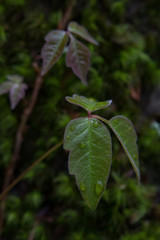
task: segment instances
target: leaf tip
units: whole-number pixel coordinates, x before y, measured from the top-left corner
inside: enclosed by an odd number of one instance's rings
[[[42,69],[41,72],[41,76],[43,77],[44,76],[46,72]]]
[[[85,78],[81,78],[81,80],[83,84],[83,85],[87,87],[88,85],[87,79]]]
[[[111,99],[107,101],[108,103],[108,107],[112,104],[112,100]]]
[[[11,102],[10,106],[11,110],[14,110],[16,106],[16,104],[14,104]]]
[[[92,42],[94,45],[99,46],[99,41],[98,43],[95,39],[94,42]]]
[[[95,206],[95,204],[93,205],[87,202],[86,202],[88,206],[91,211],[95,211],[97,207],[97,203]]]
[[[71,97],[67,96],[66,95],[65,99],[68,103],[69,102],[69,98]]]

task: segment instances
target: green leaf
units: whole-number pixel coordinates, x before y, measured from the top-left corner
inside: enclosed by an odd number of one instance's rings
[[[67,43],[68,38],[68,34],[64,31],[60,30],[55,30],[48,33],[45,38],[46,42],[43,48],[42,49],[42,57],[43,59],[42,72],[41,74],[43,75],[47,73],[50,68],[55,64],[62,54],[65,46]]]
[[[82,196],[90,208],[93,210],[95,209],[106,187],[107,180],[109,176],[111,163],[111,139],[110,134],[104,124],[94,118],[87,117],[83,118],[80,118],[70,121],[66,128],[64,138],[64,149],[68,150],[70,151],[69,160],[69,170],[70,174],[75,175],[78,187],[80,191]]]
[[[68,26],[68,31],[79,36],[92,43],[96,45],[98,45],[98,42],[96,41],[95,40],[90,34],[84,27],[80,25],[75,22],[70,22]]]
[[[135,131],[133,125],[130,120],[123,116],[116,116],[109,120],[108,123],[109,125],[116,135],[125,151],[134,169],[138,179],[140,180],[139,162],[138,155],[137,140],[137,136]]]
[[[79,96],[75,94],[71,97],[67,96],[66,99],[67,101],[71,103],[79,106],[83,108],[90,113],[100,109],[108,107],[112,102],[112,100],[110,100],[102,102],[98,102],[91,98],[87,98],[83,96]]]
[[[79,77],[84,85],[87,85],[87,77],[88,70],[90,66],[90,60],[91,54],[88,48],[83,44],[79,41],[77,40],[70,34],[71,41],[69,46],[66,58],[66,63],[67,67],[71,67],[73,72]]]

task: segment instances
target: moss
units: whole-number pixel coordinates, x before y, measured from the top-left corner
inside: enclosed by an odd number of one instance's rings
[[[29,173],[11,192],[6,201],[6,208],[5,225],[3,231],[3,239],[28,239],[31,232],[35,228],[35,239],[81,239],[98,240],[159,239],[159,193],[158,186],[160,181],[159,174],[160,167],[159,160],[160,153],[158,132],[152,126],[153,121],[159,123],[160,119],[157,112],[149,113],[147,109],[152,91],[159,86],[160,73],[159,34],[160,29],[159,20],[159,1],[141,1],[125,0],[121,1],[107,0],[76,1],[71,18],[87,28],[88,30],[100,44],[97,48],[87,43],[92,53],[92,65],[88,74],[88,87],[84,87],[79,80],[65,65],[65,58],[63,57],[55,64],[53,68],[45,77],[36,106],[27,126],[18,164],[14,173],[14,179],[35,160],[62,138],[65,126],[69,120],[82,114],[79,109],[70,107],[65,101],[65,95],[70,96],[75,93],[89,97],[93,97],[101,101],[113,98],[113,104],[109,111],[101,112],[108,118],[119,113],[130,118],[136,127],[139,136],[138,140],[142,181],[141,186],[138,185],[118,143],[114,141],[113,167],[106,192],[97,210],[93,213],[88,210],[80,196],[73,178],[68,175],[67,153],[60,149]],[[50,30],[55,29],[69,3],[67,0],[63,1],[38,0],[32,1],[18,0],[14,1],[8,0],[0,2],[0,62],[1,66],[0,83],[4,81],[7,75],[12,74],[22,75],[29,87],[25,100],[21,102],[13,112],[9,108],[8,96],[0,96],[0,183],[2,187],[5,170],[11,158],[13,149],[16,131],[22,115],[23,110],[30,98],[34,84],[36,73],[32,66],[35,61],[41,64],[40,54],[44,41],[44,37]],[[157,105],[157,101],[152,104]],[[34,225],[38,220],[38,225]]]

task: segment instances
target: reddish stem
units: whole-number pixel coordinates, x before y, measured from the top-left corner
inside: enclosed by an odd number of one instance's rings
[[[26,127],[26,125],[33,111],[38,98],[39,92],[42,85],[43,80],[41,74],[41,70],[36,63],[33,66],[34,68],[37,72],[37,77],[35,81],[34,87],[29,105],[24,111],[22,115],[21,123],[20,124],[17,131],[14,149],[12,158],[10,163],[6,171],[3,184],[2,191],[3,191],[8,187],[13,175],[17,162],[19,158],[19,155],[23,141],[23,138]],[[65,29],[66,25],[68,22],[72,13],[73,8],[75,1],[76,0],[71,0],[65,13],[62,19],[58,25],[58,29]],[[5,211],[5,198],[4,198],[0,206],[0,237],[2,233],[4,219]]]
[[[41,87],[43,80],[41,76],[41,72],[36,63],[34,66],[33,66],[37,72],[37,76],[34,87],[31,99],[29,105],[24,111],[22,115],[21,121],[17,131],[14,149],[13,153],[9,166],[7,167],[4,179],[3,187],[2,188],[2,192],[7,188],[13,176],[14,171],[18,160],[19,159],[19,155],[21,148],[21,147],[23,140],[24,133],[26,128],[26,124],[28,121],[32,113],[36,103],[38,97],[39,91]],[[4,216],[5,210],[5,198],[4,198],[0,206],[0,234],[1,236],[3,225]]]

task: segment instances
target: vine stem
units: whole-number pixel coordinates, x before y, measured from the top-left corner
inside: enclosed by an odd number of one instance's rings
[[[22,115],[21,121],[18,128],[15,140],[15,143],[12,157],[10,162],[7,168],[5,173],[4,180],[2,188],[2,192],[4,192],[8,187],[13,176],[14,171],[17,163],[19,159],[19,155],[24,138],[24,133],[26,129],[26,125],[33,111],[37,101],[39,93],[43,80],[43,79],[41,76],[41,70],[38,65],[37,63],[33,63],[33,66],[35,70],[37,73],[37,75],[32,93],[31,99],[28,105],[25,109]],[[0,206],[0,237],[2,232],[4,219],[5,211],[5,198],[4,198]]]
[[[33,111],[37,101],[39,93],[43,80],[43,79],[41,76],[41,70],[38,66],[37,63],[33,63],[33,66],[34,68],[37,73],[37,77],[35,82],[34,87],[32,94],[31,99],[28,106],[27,106],[22,115],[21,121],[18,128],[16,136],[13,154],[5,175],[4,182],[3,186],[2,191],[6,188],[7,188],[11,180],[17,163],[19,159],[19,155],[24,138],[24,134],[26,127],[26,125]]]
[[[108,120],[100,116],[96,115],[91,115],[89,116],[100,120],[105,123],[111,127]]]
[[[63,30],[64,30],[72,14],[73,8],[76,2],[76,0],[70,0],[70,1],[66,10],[64,14],[62,19],[61,20],[58,25],[58,29]]]
[[[38,159],[30,166],[17,178],[1,193],[0,197],[0,201],[4,198],[9,191],[19,182],[20,182],[21,179],[30,171],[36,166],[43,160],[53,152],[57,149],[63,144],[63,140],[61,141],[50,149],[42,156]]]
[[[14,173],[15,168],[20,156],[19,155],[24,138],[23,136],[26,129],[26,125],[33,111],[37,101],[39,93],[40,90],[43,82],[43,79],[41,75],[41,70],[36,62],[33,65],[37,73],[37,75],[34,86],[31,99],[27,108],[24,110],[20,124],[18,128],[16,136],[14,149],[12,157],[10,162],[6,170],[6,172],[4,176],[4,180],[2,188],[2,194],[0,195],[1,199],[3,198],[3,200],[0,205],[0,239],[1,237],[3,227],[5,211],[5,199],[4,197],[6,194],[18,181],[15,183],[16,180],[10,185],[9,185]],[[76,0],[70,0],[68,7],[63,16],[63,17],[58,25],[58,29],[64,29],[72,14],[73,9],[74,5],[76,2]],[[21,178],[24,176],[20,176]],[[12,187],[10,186],[14,184]],[[2,195],[4,193],[5,193],[3,196]],[[9,189],[8,191],[6,190]]]

